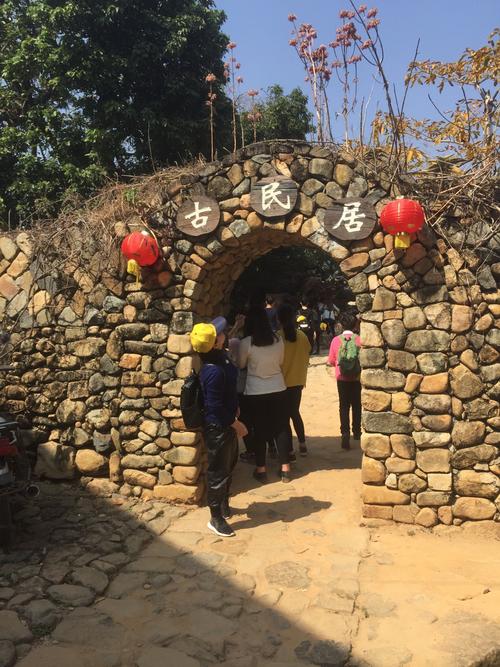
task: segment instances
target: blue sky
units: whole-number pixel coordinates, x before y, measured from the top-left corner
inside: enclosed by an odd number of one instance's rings
[[[264,89],[274,83],[280,83],[287,92],[298,85],[307,91],[302,66],[289,44],[291,25],[286,18],[290,12],[296,14],[299,22],[311,23],[318,29],[319,43],[332,41],[339,23],[338,14],[341,8],[348,8],[348,2],[335,0],[216,0],[217,7],[224,10],[228,16],[224,30],[237,45],[235,55],[241,63],[240,73],[244,79],[242,92],[251,88]],[[412,58],[417,41],[420,36],[419,59],[455,61],[467,46],[475,49],[485,44],[488,36],[500,22],[500,2],[496,0],[380,0],[374,3],[368,2],[368,7],[378,6],[381,22],[380,29],[385,49],[385,68],[389,79],[401,92],[407,65]],[[415,117],[435,117],[436,113],[427,98],[427,89],[415,88],[409,93],[406,111]],[[369,96],[372,89],[371,110],[375,110],[377,100],[383,100],[380,87],[373,83],[371,72],[365,67],[360,73],[360,96]],[[454,91],[439,95],[436,90],[429,89],[442,110],[452,107]],[[333,109],[339,108],[340,88],[332,82],[330,86],[330,103]]]

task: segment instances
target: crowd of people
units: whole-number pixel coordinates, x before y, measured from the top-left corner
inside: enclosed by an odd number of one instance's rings
[[[195,325],[191,333],[192,348],[199,354],[202,363],[198,378],[203,402],[202,421],[208,461],[207,471],[208,501],[210,512],[209,529],[223,537],[233,536],[234,532],[227,521],[231,516],[229,501],[232,474],[238,458],[254,465],[253,477],[260,483],[268,482],[268,458],[278,458],[277,478],[286,484],[291,478],[291,466],[297,455],[308,456],[304,423],[300,413],[302,392],[305,387],[310,356],[314,349],[319,354],[322,330],[331,331],[336,321],[325,322],[320,309],[302,305],[298,307],[284,299],[280,303],[260,296],[251,300],[245,313],[236,316],[233,326],[229,327],[224,317],[217,317],[210,324],[202,323]],[[327,363],[334,368],[339,393],[342,449],[349,449],[351,435],[359,440],[361,430],[360,371],[358,355],[360,343],[357,333],[357,317],[345,312],[340,318],[338,333],[331,341]],[[292,424],[298,440],[298,453],[293,448]],[[239,455],[239,440],[244,444],[244,450]]]

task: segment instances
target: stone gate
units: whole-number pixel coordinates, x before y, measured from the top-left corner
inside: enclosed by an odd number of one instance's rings
[[[156,180],[156,209],[147,222],[158,235],[174,220],[179,207],[194,197],[208,196],[220,204],[220,223],[210,234],[194,237],[179,231],[163,246],[164,258],[137,283],[126,271],[119,254],[96,260],[101,268],[98,274],[81,266],[63,267],[57,274],[41,275],[33,253],[34,239],[26,232],[0,238],[0,307],[4,328],[12,332],[8,357],[14,368],[2,379],[3,406],[21,418],[28,441],[38,444],[37,473],[52,479],[79,479],[91,493],[132,495],[190,503],[202,502],[204,491],[204,455],[201,433],[185,430],[179,408],[180,386],[197,361],[191,350],[188,333],[194,322],[225,312],[234,283],[247,265],[276,247],[293,245],[319,248],[337,261],[353,292],[361,316],[363,432],[362,445],[363,516],[427,525],[500,518],[499,397],[500,296],[498,290],[499,264],[489,265],[470,253],[465,258],[425,227],[407,251],[395,249],[391,235],[384,235],[378,224],[366,239],[339,242],[325,228],[325,214],[336,201],[354,196],[375,207],[376,213],[400,192],[385,174],[377,174],[345,152],[298,143],[274,142],[249,146],[219,163],[210,164],[172,181]],[[297,202],[286,216],[267,219],[252,206],[251,190],[262,178],[285,177],[298,189]],[[115,250],[128,231],[141,227],[136,216],[122,213],[114,216]]]

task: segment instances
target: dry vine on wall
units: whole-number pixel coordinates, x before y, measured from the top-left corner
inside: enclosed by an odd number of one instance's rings
[[[181,167],[173,167],[148,178],[136,179],[130,184],[112,185],[100,193],[83,208],[62,213],[56,220],[46,220],[35,223],[29,233],[23,232],[24,243],[23,252],[29,258],[28,281],[23,288],[23,305],[12,318],[4,317],[0,338],[0,366],[7,367],[22,360],[22,341],[32,338],[40,328],[57,324],[71,326],[73,317],[78,320],[83,317],[85,306],[94,296],[99,302],[99,294],[118,293],[126,275],[126,266],[120,252],[120,243],[128,232],[139,229],[149,229],[155,232],[162,248],[162,257],[150,273],[155,276],[160,271],[174,268],[169,259],[178,235],[174,222],[178,207],[182,201],[182,194],[192,184],[192,172],[205,164],[200,161]],[[95,324],[92,318],[84,324]]]

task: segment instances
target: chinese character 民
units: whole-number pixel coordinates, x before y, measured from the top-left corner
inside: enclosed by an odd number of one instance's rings
[[[344,204],[341,216],[336,224],[331,229],[336,229],[343,224],[348,232],[358,232],[362,227],[363,221],[366,216],[364,213],[359,212],[361,204],[360,202],[350,202]]]
[[[286,210],[290,210],[290,198],[287,194],[287,200],[285,204],[277,198],[282,194],[279,182],[273,182],[268,184],[267,184],[262,187],[262,207],[264,211],[270,208],[273,203],[277,204],[281,207]]]
[[[202,213],[209,213],[213,210],[210,207],[200,208],[200,204],[198,201],[194,201],[195,210],[191,213],[185,216],[186,219],[194,218],[191,221],[192,226],[196,229],[200,228],[206,225],[208,221],[208,216]]]

